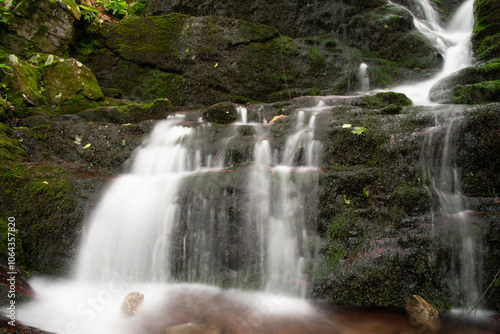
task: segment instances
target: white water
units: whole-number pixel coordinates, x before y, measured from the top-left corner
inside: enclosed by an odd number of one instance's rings
[[[474,218],[465,206],[465,199],[462,194],[460,168],[456,165],[454,152],[455,142],[458,126],[463,118],[463,108],[458,106],[444,106],[435,110],[436,126],[426,129],[421,152],[421,159],[423,166],[423,180],[430,180],[428,188],[431,194],[437,198],[439,205],[439,210],[433,213],[433,223],[439,237],[444,238],[453,246],[453,252],[449,263],[443,263],[449,274],[449,286],[455,298],[454,306],[459,308],[470,309],[480,297],[482,277],[482,245],[481,228],[475,224]]]
[[[305,207],[311,204],[306,202],[304,192],[314,190],[318,179],[311,173],[319,164],[322,147],[320,142],[314,140],[315,114],[306,115],[304,111],[299,111],[296,115],[295,133],[287,138],[280,163],[274,161],[269,140],[265,139],[259,140],[255,145],[255,165],[251,174],[252,182],[249,183],[249,192],[252,217],[256,228],[261,234],[266,236],[265,240],[261,239],[261,252],[266,258],[266,290],[272,292],[289,293],[304,297],[306,290],[306,284],[303,269],[304,260],[303,256],[304,248],[307,239]],[[310,117],[306,125],[306,116]]]
[[[368,92],[369,90],[369,78],[367,74],[367,71],[368,65],[364,63],[361,63],[359,69],[359,79],[361,83],[361,92]]]
[[[444,59],[444,64],[442,70],[431,79],[419,83],[404,85],[390,89],[396,92],[404,93],[412,100],[415,105],[428,105],[433,104],[428,100],[428,95],[431,88],[436,82],[448,75],[472,64],[472,53],[470,43],[470,39],[474,25],[473,6],[474,0],[466,0],[457,11],[449,25],[446,29],[439,24],[438,15],[428,0],[418,0],[424,10],[425,20],[421,20],[414,16],[414,21],[415,25],[420,32],[440,50]]]

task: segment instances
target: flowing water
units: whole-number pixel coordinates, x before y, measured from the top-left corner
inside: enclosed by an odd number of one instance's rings
[[[472,54],[470,40],[474,23],[473,8],[474,0],[466,0],[460,7],[455,14],[452,20],[446,29],[441,26],[439,22],[439,16],[434,8],[428,0],[419,0],[418,2],[423,12],[424,19],[414,16],[414,23],[417,28],[426,39],[433,43],[443,56],[444,60],[443,69],[432,78],[423,82],[405,85],[391,89],[392,91],[404,93],[417,105],[426,105],[433,104],[428,100],[428,95],[431,88],[436,82],[450,74],[472,64]]]
[[[466,210],[466,200],[461,191],[461,177],[460,168],[456,163],[456,137],[460,127],[460,123],[464,118],[463,114],[464,108],[460,106],[444,106],[434,110],[435,116],[435,126],[426,130],[421,150],[421,160],[423,168],[423,180],[428,183],[428,189],[439,204],[437,210],[433,212],[433,222],[437,238],[444,238],[453,248],[449,263],[443,263],[449,273],[449,286],[454,295],[454,306],[458,308],[470,309],[480,297],[482,277],[482,232],[481,225],[477,223],[472,211]]]

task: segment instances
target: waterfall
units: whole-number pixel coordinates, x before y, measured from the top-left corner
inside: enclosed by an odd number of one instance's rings
[[[368,92],[369,90],[369,78],[367,72],[368,65],[364,63],[361,63],[359,69],[359,79],[361,83],[361,92]]]
[[[280,162],[273,162],[273,156],[269,140],[265,139],[259,140],[255,145],[255,163],[251,175],[253,181],[249,183],[249,188],[252,222],[266,240],[261,240],[260,247],[265,257],[266,268],[265,273],[266,290],[272,292],[289,293],[304,297],[306,284],[303,270],[304,258],[304,248],[307,241],[306,216],[306,207],[312,204],[306,194],[316,194],[318,181],[315,171],[318,165],[321,152],[321,144],[314,139],[315,115],[309,115],[309,120],[306,124],[306,115],[304,111],[298,111],[295,123],[295,132],[287,138]]]
[[[439,205],[437,211],[433,212],[433,224],[436,231],[436,238],[441,238],[454,247],[449,263],[443,263],[449,275],[449,286],[454,296],[454,307],[469,308],[480,298],[482,276],[482,239],[480,227],[475,224],[474,217],[465,207],[465,199],[461,192],[460,170],[455,161],[455,139],[463,117],[463,107],[448,107],[444,106],[435,110],[436,125],[426,130],[422,147],[420,160],[423,168],[423,180],[428,183],[428,190],[436,198]]]
[[[431,79],[415,84],[404,85],[391,89],[392,91],[404,93],[417,105],[422,105],[431,104],[428,98],[428,94],[432,86],[438,81],[448,75],[472,64],[472,55],[470,41],[474,23],[473,8],[474,0],[466,0],[460,7],[455,14],[447,29],[442,28],[439,22],[438,15],[433,7],[428,0],[418,0],[419,4],[424,10],[425,19],[422,20],[414,16],[414,23],[420,33],[436,46],[439,51],[443,54],[444,62],[443,68]],[[394,5],[398,5],[391,2]]]

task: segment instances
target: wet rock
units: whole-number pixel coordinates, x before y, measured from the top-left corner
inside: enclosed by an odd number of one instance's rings
[[[440,322],[438,312],[435,308],[430,305],[426,300],[421,297],[417,295],[413,295],[409,300],[405,307],[406,310],[410,318],[410,322],[413,326],[417,327],[419,332],[434,333],[439,331],[440,326]]]
[[[78,9],[78,5],[72,0],[55,1],[43,0],[39,1],[29,0],[22,1],[12,10],[13,14],[9,22],[9,29],[14,31],[17,35],[22,37],[34,44],[41,51],[60,55],[66,50],[74,32],[74,28],[73,23],[80,18],[80,13]]]
[[[165,334],[221,334],[221,329],[213,325],[188,323],[166,328]]]
[[[228,102],[223,102],[214,105],[210,107],[203,112],[203,117],[206,121],[216,123],[223,124],[227,124],[232,123],[237,121],[237,112],[236,105],[232,103]]]
[[[132,316],[136,314],[137,309],[142,303],[144,299],[144,295],[142,293],[138,292],[130,292],[125,298],[122,303],[121,308],[122,313],[123,313],[127,316]]]

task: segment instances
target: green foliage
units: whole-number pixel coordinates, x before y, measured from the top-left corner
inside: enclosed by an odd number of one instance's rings
[[[4,8],[4,6],[5,0],[0,0],[0,24],[7,24],[9,20],[10,16],[10,15],[9,11]]]
[[[140,16],[144,13],[146,6],[146,0],[139,0],[135,2],[134,2],[130,8],[129,7],[129,12],[131,15]]]
[[[366,132],[366,128],[362,127],[354,127],[354,129],[350,132],[357,135],[361,135],[362,133]]]
[[[125,0],[111,0],[106,5],[105,3],[104,8],[114,16],[121,19],[121,18],[125,17],[128,13],[128,6]]]
[[[98,13],[99,13],[97,9],[91,7],[87,7],[82,5],[79,5],[81,14],[85,21],[89,22],[90,23],[94,23],[98,22]]]
[[[325,59],[324,55],[321,50],[315,47],[308,47],[307,50],[307,56],[310,62],[311,66],[311,70],[316,71],[320,70],[324,67],[325,63]]]

